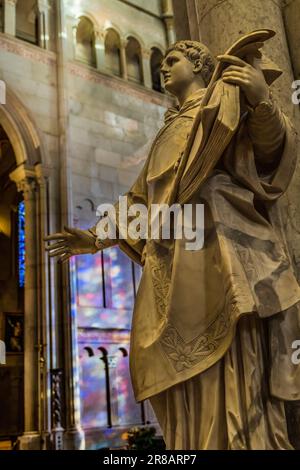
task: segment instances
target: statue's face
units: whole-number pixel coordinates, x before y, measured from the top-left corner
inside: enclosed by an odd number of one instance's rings
[[[163,75],[164,79],[165,88],[171,93],[177,97],[179,92],[181,94],[183,89],[191,84],[195,79],[196,74],[199,70],[196,71],[196,67],[191,61],[186,58],[182,52],[178,51],[171,51],[164,59],[161,65],[161,71]]]

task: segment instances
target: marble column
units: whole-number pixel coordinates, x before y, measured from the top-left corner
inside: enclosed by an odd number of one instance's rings
[[[38,309],[38,293],[37,266],[38,262],[37,243],[36,192],[36,188],[35,173],[33,169],[28,169],[23,166],[20,166],[10,174],[10,179],[16,183],[18,190],[23,193],[25,205],[25,238],[26,248],[25,261],[26,265],[25,278],[24,305],[24,433],[19,440],[21,450],[35,450],[40,449],[41,443],[41,439],[39,425],[40,401],[39,390],[39,358]]]
[[[5,0],[3,1],[4,13],[4,32],[5,34],[9,34],[15,36],[16,34],[16,8],[17,0]]]
[[[6,85],[4,81],[2,80],[0,80],[0,104],[5,105],[6,103]]]
[[[151,66],[151,62],[150,60],[151,56],[151,52],[149,49],[145,49],[143,48],[141,52],[142,60],[142,64],[143,82],[145,87],[151,89],[152,89],[152,83]]]
[[[65,412],[66,429],[64,439],[66,449],[83,449],[85,445],[84,438],[84,433],[81,426],[79,377],[79,366],[76,313],[74,309],[76,304],[75,295],[75,270],[74,261],[58,266],[59,292],[58,304],[60,307],[60,314],[63,319],[63,327],[61,333],[61,349],[60,361],[57,366],[64,369],[63,374],[64,388],[66,401]],[[68,60],[68,49],[66,29],[66,15],[64,9],[65,1],[57,0],[56,14],[57,28],[57,80],[58,102],[58,115],[60,127],[59,145],[60,159],[60,223],[58,229],[62,229],[64,225],[73,225],[72,187],[72,172],[71,168],[69,115],[68,80],[67,64]]]
[[[105,35],[104,31],[99,30],[95,30],[95,42],[96,62],[96,66],[99,71],[105,71],[106,67],[105,52]]]
[[[45,49],[49,49],[49,41],[50,37],[49,24],[49,10],[50,6],[49,5],[48,0],[38,0],[37,6],[39,18],[38,17],[39,31],[39,46]]]
[[[53,288],[49,281],[50,273],[43,241],[44,236],[49,233],[48,220],[49,209],[48,196],[48,179],[51,171],[44,167],[39,163],[35,165],[35,172],[37,184],[37,199],[36,203],[37,229],[37,244],[39,252],[38,255],[39,260],[37,272],[38,280],[38,308],[39,363],[39,390],[40,402],[39,425],[42,437],[42,449],[50,449],[51,421],[51,397],[49,392],[51,388],[50,371],[52,367],[52,356],[56,354],[51,339],[53,324],[51,316],[51,304],[50,300]]]
[[[164,20],[166,28],[167,41],[168,45],[173,44],[176,40],[175,30],[174,23],[174,16],[173,9],[172,0],[163,0],[162,5],[162,16]]]
[[[127,61],[126,54],[127,40],[121,40],[120,47],[120,52],[121,70],[121,75],[124,80],[128,80]]]

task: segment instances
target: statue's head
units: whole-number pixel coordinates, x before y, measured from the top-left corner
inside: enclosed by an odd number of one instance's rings
[[[215,66],[215,61],[214,57],[207,47],[201,43],[195,41],[186,40],[182,41],[178,41],[168,49],[162,62],[161,71],[164,77],[165,86],[168,91],[176,96],[185,87],[189,86],[193,81],[198,80],[199,84],[202,83],[202,87],[207,87],[212,76]]]

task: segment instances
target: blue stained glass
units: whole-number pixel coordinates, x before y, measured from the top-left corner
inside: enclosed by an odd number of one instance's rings
[[[24,288],[25,282],[25,205],[24,201],[19,203],[18,210],[18,268],[19,286]]]

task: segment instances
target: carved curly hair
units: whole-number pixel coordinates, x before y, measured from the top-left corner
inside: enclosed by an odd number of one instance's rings
[[[172,51],[178,51],[182,53],[190,61],[195,64],[199,64],[199,60],[202,65],[202,68],[200,73],[207,87],[209,83],[215,68],[216,63],[213,55],[210,51],[205,45],[201,43],[196,41],[186,40],[182,40],[178,41],[171,46],[169,48],[166,52],[165,57]]]

